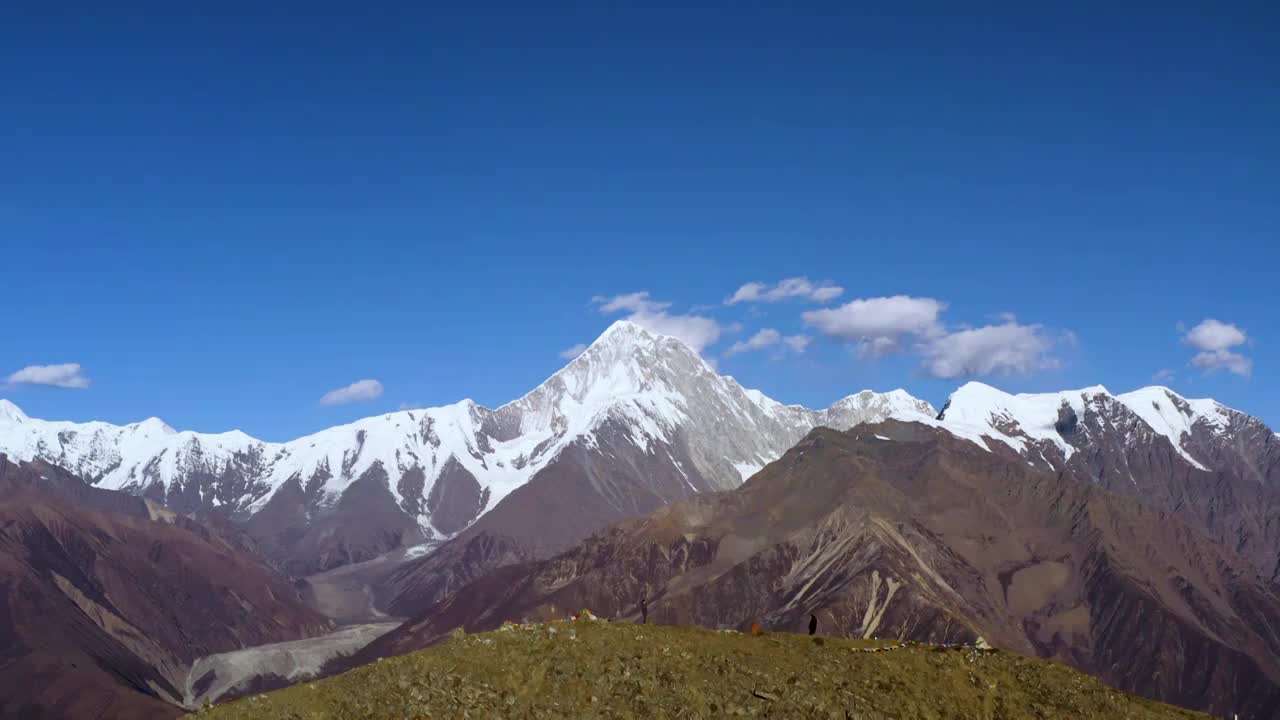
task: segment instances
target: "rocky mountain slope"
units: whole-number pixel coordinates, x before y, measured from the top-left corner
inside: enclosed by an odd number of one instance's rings
[[[485,527],[498,528],[531,547],[560,547],[605,524],[699,492],[733,488],[819,424],[843,428],[888,417],[931,417],[934,408],[904,393],[859,393],[818,411],[778,403],[715,372],[698,354],[673,338],[653,335],[634,323],[617,322],[576,359],[526,396],[492,411],[467,400],[447,407],[387,413],[285,443],[264,443],[237,431],[215,435],[176,431],[156,418],[125,426],[30,419],[11,403],[0,401],[0,450],[22,460],[39,459],[62,466],[100,486],[145,495],[181,512],[218,512],[243,521],[273,559],[297,575],[368,559],[391,548],[452,536],[486,515]],[[548,518],[545,505],[563,506],[564,493],[573,493],[575,507]]]
[[[953,394],[941,413],[941,427],[962,429],[998,449],[1010,449],[1038,467],[1069,471],[1111,490],[1136,497],[1154,507],[1167,509],[1244,556],[1274,583],[1280,572],[1280,437],[1259,420],[1210,400],[1187,399],[1165,387],[1151,387],[1115,396],[1102,387],[1041,395],[1011,395],[978,383],[968,383]]]
[[[682,628],[582,621],[534,625],[455,639],[430,650],[388,660],[340,676],[216,707],[207,716],[216,720],[311,718],[318,720],[376,717],[586,718],[665,717],[704,718],[736,717],[904,719],[1071,718],[1079,720],[1206,718],[1202,715],[1118,692],[1064,666],[1006,652],[807,637],[773,633],[757,636]]]
[[[355,663],[429,646],[458,626],[477,631],[495,628],[506,620],[546,620],[587,606],[602,616],[635,620],[641,598],[648,598],[649,618],[661,623],[744,629],[755,621],[774,629],[801,630],[813,612],[825,632],[851,637],[897,638],[946,643],[984,638],[1000,648],[1062,660],[1117,687],[1185,706],[1247,718],[1275,717],[1280,706],[1280,600],[1251,564],[1175,514],[1103,488],[1091,477],[1030,462],[1011,447],[984,448],[927,424],[890,421],[842,433],[820,428],[735,491],[692,498],[611,528],[550,559],[508,564],[452,593],[364,650]]]
[[[892,410],[878,415],[933,426],[991,452],[1019,457],[1036,468],[1067,472],[1173,513],[1245,557],[1274,583],[1280,566],[1280,438],[1258,420],[1210,400],[1187,400],[1167,388],[1153,387],[1115,396],[1102,387],[1048,394],[1012,395],[980,383],[968,383],[954,392],[937,418]],[[546,553],[532,550],[526,538],[512,532],[520,523],[505,516],[555,517],[564,497],[575,495],[572,480],[583,475],[568,459],[564,471],[537,478],[511,499],[522,499],[546,488],[541,500],[500,508],[433,553],[377,578],[381,601],[395,614],[412,615],[441,600],[461,585],[503,565]],[[583,528],[574,528],[578,538],[587,536]]]
[[[249,646],[308,637],[330,630],[331,622],[305,606],[292,586],[231,539],[146,499],[89,486],[79,479],[43,463],[14,464],[0,454],[0,717],[45,718],[144,718],[177,716],[190,666],[199,657]]]

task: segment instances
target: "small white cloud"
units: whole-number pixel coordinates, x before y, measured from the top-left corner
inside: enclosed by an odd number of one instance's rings
[[[420,410],[425,409],[428,407],[421,403],[405,402],[401,402],[398,408],[400,411],[413,410]]]
[[[1245,343],[1248,339],[1245,331],[1233,324],[1222,322],[1212,318],[1204,320],[1186,333],[1184,340],[1189,344],[1199,350],[1207,352],[1215,352],[1225,350]]]
[[[699,353],[706,347],[716,342],[724,331],[719,322],[711,318],[694,314],[680,315],[666,312],[672,303],[652,300],[647,290],[609,297],[597,296],[591,301],[599,306],[600,312],[607,314],[622,311],[630,312],[625,319],[637,324],[653,333],[675,337]]]
[[[861,353],[866,356],[879,357],[897,351],[903,337],[930,338],[944,334],[939,315],[946,305],[937,299],[905,296],[893,296],[853,300],[838,307],[804,312],[802,316],[804,322],[826,335],[858,343]]]
[[[856,347],[859,356],[866,358],[880,358],[893,354],[899,350],[899,343],[896,338],[886,337],[877,337],[867,340],[860,341]]]
[[[1185,333],[1183,339],[1187,344],[1200,351],[1190,361],[1191,366],[1209,373],[1223,369],[1243,377],[1250,377],[1252,370],[1252,359],[1231,349],[1249,342],[1247,334],[1243,329],[1234,324],[1209,318],[1202,321]],[[1179,322],[1180,332],[1185,327]]]
[[[1020,325],[1015,322],[1002,324],[962,330],[938,337],[929,342],[926,351],[925,369],[933,375],[942,378],[1004,374],[1025,373],[1058,366],[1057,361],[1048,355],[1054,344],[1043,335],[1041,325]]]
[[[583,343],[578,343],[559,352],[560,357],[567,360],[572,360],[576,358],[586,350],[588,346]]]
[[[333,390],[323,395],[318,404],[324,406],[332,406],[371,400],[380,397],[384,390],[383,386],[379,381],[372,379],[364,379],[355,382],[345,387]]]
[[[766,328],[759,331],[748,340],[736,342],[725,352],[725,356],[751,351],[760,350],[782,344],[797,354],[804,353],[813,338],[804,335],[784,336],[777,330],[770,328]]]
[[[815,288],[809,295],[810,299],[816,302],[823,303],[830,301],[843,294],[844,290],[842,287],[832,285],[830,286],[823,286]]]
[[[767,328],[759,331],[748,340],[735,342],[725,353],[725,355],[731,355],[744,352],[762,349],[777,344],[781,341],[781,334],[775,329]]]
[[[795,335],[791,336],[784,336],[781,341],[797,354],[803,354],[814,338],[802,335]]]
[[[1244,355],[1224,349],[1200,352],[1193,357],[1190,364],[1194,367],[1209,373],[1222,369],[1243,377],[1250,377],[1252,370],[1252,360]]]
[[[1165,368],[1158,371],[1152,376],[1152,382],[1158,384],[1167,384],[1173,382],[1176,378],[1176,373],[1174,370]]]
[[[767,284],[759,282],[750,282],[743,285],[727,300],[725,304],[731,305],[743,302],[751,302],[759,300],[762,293],[768,288]]]
[[[843,294],[844,288],[828,283],[815,283],[802,276],[783,280],[773,287],[761,282],[750,282],[739,287],[732,296],[725,301],[728,306],[744,302],[760,302],[773,303],[795,298],[804,298],[816,302],[827,302]]]
[[[606,314],[624,310],[636,313],[655,313],[663,311],[670,307],[672,303],[655,301],[650,298],[650,292],[642,291],[612,296],[595,296],[591,301],[600,305],[599,311]]]
[[[44,385],[65,388],[83,389],[89,387],[90,381],[83,373],[80,363],[65,363],[49,365],[33,365],[25,367],[8,376],[7,381],[11,385],[24,384]]]

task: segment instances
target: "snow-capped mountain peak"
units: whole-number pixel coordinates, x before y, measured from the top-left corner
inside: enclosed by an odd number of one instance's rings
[[[1195,399],[1185,398],[1171,389],[1163,386],[1149,386],[1117,397],[1160,433],[1172,438],[1190,432],[1197,422],[1204,422],[1218,429],[1224,429],[1229,425],[1232,414],[1238,413],[1213,399]]]
[[[1198,431],[1218,436],[1230,433],[1232,428],[1242,424],[1260,424],[1257,420],[1210,399],[1187,399],[1167,387],[1152,386],[1121,394],[1113,394],[1101,385],[1070,391],[1035,394],[1010,394],[979,382],[970,382],[957,389],[950,397],[939,418],[942,426],[958,434],[975,434],[1001,442],[1026,455],[1040,455],[1045,447],[1057,448],[1064,460],[1072,456],[1079,442],[1072,434],[1096,432],[1091,423],[1080,422],[1090,415],[1107,418],[1109,424],[1168,439],[1174,449],[1187,463],[1200,470],[1208,470],[1209,464],[1194,439]]]
[[[1101,385],[1076,390],[1038,394],[1011,394],[980,382],[968,382],[952,393],[939,418],[943,426],[956,432],[975,433],[998,440],[1021,452],[1028,450],[1028,442],[1044,441],[1057,446],[1068,458],[1075,449],[1065,441],[1060,431],[1065,407],[1075,414],[1084,414],[1087,405],[1099,397],[1110,397],[1109,391]]]
[[[0,399],[0,419],[14,423],[25,422],[28,418],[24,412],[16,405],[8,400],[4,399]]]
[[[163,435],[171,435],[179,432],[159,418],[155,417],[151,417],[142,421],[130,424],[128,427],[143,433],[157,433]]]
[[[43,458],[107,487],[162,494],[182,509],[223,507],[235,514],[256,514],[292,482],[316,510],[332,507],[360,480],[384,484],[398,509],[412,517],[427,535],[453,535],[525,484],[567,450],[607,455],[593,464],[605,473],[591,480],[621,513],[628,505],[628,490],[612,487],[620,476],[609,464],[624,461],[636,484],[669,475],[676,484],[648,487],[644,494],[672,500],[694,492],[731,488],[780,455],[817,424],[844,429],[865,421],[932,418],[933,408],[901,390],[883,394],[863,390],[819,411],[781,403],[720,374],[699,354],[674,337],[654,333],[631,321],[613,323],[581,354],[526,395],[492,410],[467,399],[447,406],[380,414],[283,443],[266,443],[239,432],[212,434],[178,431],[155,418],[123,426],[32,421],[9,403],[0,406],[0,449],[22,459]]]

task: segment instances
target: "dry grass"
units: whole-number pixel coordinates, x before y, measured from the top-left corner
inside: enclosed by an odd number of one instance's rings
[[[974,720],[1026,718],[1202,718],[1207,717],[1116,691],[1063,665],[1003,652],[948,649],[915,644],[887,652],[863,652],[885,643],[775,634],[754,636],[697,629],[586,621],[537,625],[458,637],[424,651],[381,661],[335,677],[229,703],[204,714],[217,719],[274,718],[340,719],[373,718],[702,718],[726,717],[904,719],[951,718]]]

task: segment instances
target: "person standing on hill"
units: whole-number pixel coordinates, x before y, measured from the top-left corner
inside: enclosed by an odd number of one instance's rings
[[[817,624],[817,620],[816,615],[811,614],[811,616],[808,628],[809,632],[811,636],[816,634]]]

